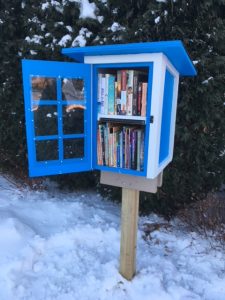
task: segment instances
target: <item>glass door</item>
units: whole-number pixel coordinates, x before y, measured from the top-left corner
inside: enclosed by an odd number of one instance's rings
[[[76,63],[54,62],[46,61],[22,60],[26,123],[29,169],[30,176],[38,176],[58,174],[86,171],[91,169],[91,153],[92,149],[91,140],[91,74],[90,65]]]

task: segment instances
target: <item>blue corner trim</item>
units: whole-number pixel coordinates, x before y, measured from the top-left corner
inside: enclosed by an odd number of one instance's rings
[[[159,165],[166,159],[168,158],[169,154],[170,147],[171,129],[171,117],[173,102],[174,79],[173,75],[167,70],[166,69],[165,80],[164,90],[163,103],[162,113],[161,132],[160,142],[159,161]]]
[[[84,57],[87,56],[115,55],[128,54],[154,53],[162,53],[167,56],[170,61],[174,66],[177,70],[181,76],[195,76],[197,73],[195,68],[184,47],[182,42],[179,40],[172,41],[168,41],[152,42],[141,43],[119,44],[109,45],[95,46],[91,46],[75,48],[66,48],[62,49],[62,54],[63,54],[79,62],[84,62]]]

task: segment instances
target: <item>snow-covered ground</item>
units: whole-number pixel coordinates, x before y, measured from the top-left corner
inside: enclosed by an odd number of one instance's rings
[[[67,193],[58,190],[56,186],[49,184],[46,191],[32,191],[28,189],[22,188],[0,176],[0,300],[104,300],[126,300],[188,300],[192,299],[225,300],[225,254],[221,251],[212,249],[210,243],[200,238],[197,234],[185,232],[177,221],[171,222],[165,226],[149,225],[167,223],[155,215],[139,219],[137,262],[137,274],[131,282],[127,281],[118,273],[119,261],[120,233],[120,206],[104,200],[94,192]],[[156,228],[146,238],[143,228]]]

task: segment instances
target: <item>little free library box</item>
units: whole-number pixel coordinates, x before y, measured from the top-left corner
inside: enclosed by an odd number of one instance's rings
[[[180,40],[159,42],[96,46],[77,48],[68,48],[62,49],[62,53],[77,62],[75,63],[49,61],[27,60],[22,60],[29,167],[29,176],[39,176],[87,171],[97,169],[101,171],[101,183],[122,187],[120,262],[120,273],[128,280],[132,279],[136,271],[136,246],[139,199],[139,191],[156,192],[162,181],[162,171],[172,159],[174,142],[176,112],[179,76],[196,76],[196,71]]]
[[[196,71],[180,40],[142,43],[81,47],[83,48],[64,48],[61,53],[77,62],[65,62],[30,60],[22,61],[29,165],[29,176],[39,176],[87,171],[97,169],[103,172],[115,172],[119,174],[139,176],[136,179],[153,179],[157,177],[172,159],[174,139],[177,100],[179,76],[196,76]]]

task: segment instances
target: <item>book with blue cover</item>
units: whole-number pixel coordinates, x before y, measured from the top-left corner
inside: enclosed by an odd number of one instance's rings
[[[108,113],[109,115],[113,115],[114,114],[115,102],[115,76],[110,74],[109,73],[108,80]]]

